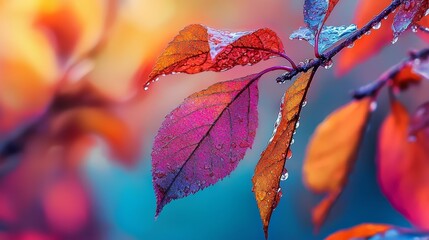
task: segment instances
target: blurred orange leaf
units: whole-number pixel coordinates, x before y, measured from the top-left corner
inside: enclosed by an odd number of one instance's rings
[[[238,65],[252,65],[260,61],[284,52],[283,46],[279,37],[272,30],[264,28],[253,31],[239,32],[233,32],[223,31],[197,24],[186,26],[174,39],[172,40],[158,59],[149,77],[148,83],[154,80],[161,75],[165,75],[179,72],[192,74],[207,71],[224,71]]]
[[[354,47],[349,49],[344,49],[340,54],[338,63],[337,73],[341,75],[346,73],[352,69],[356,65],[368,59],[383,49],[384,46],[392,40],[392,34],[391,25],[393,22],[393,17],[391,17],[383,21],[381,27],[377,30],[372,31],[370,36],[365,36],[355,42]],[[353,22],[359,27],[361,27],[365,24],[391,3],[391,0],[379,0],[375,1],[371,0],[361,0],[358,4]]]
[[[423,77],[417,74],[413,71],[413,66],[410,64],[406,64],[400,71],[392,80],[392,83],[397,87],[403,90],[407,89],[411,84],[419,84]]]
[[[254,175],[252,179],[253,185],[253,189],[260,213],[263,224],[264,231],[267,238],[268,234],[268,227],[273,210],[276,208],[281,196],[280,182],[282,174],[286,174],[285,169],[285,164],[286,160],[291,153],[290,146],[303,103],[308,89],[316,69],[311,69],[298,77],[290,88],[286,92],[282,100],[279,116],[277,120],[273,136],[267,147],[261,155],[261,157],[255,169]]]
[[[55,118],[51,126],[53,132],[57,137],[70,143],[77,139],[83,135],[92,134],[100,135],[109,145],[114,157],[122,161],[120,162],[126,165],[132,165],[136,160],[138,149],[136,138],[131,129],[127,126],[125,122],[113,113],[103,109],[88,107],[83,107],[67,111],[66,111]]]
[[[385,120],[380,131],[378,149],[378,178],[382,191],[394,207],[416,226],[422,229],[429,230],[429,209],[426,207],[429,200],[429,190],[428,186],[429,182],[429,132],[425,129],[419,131],[412,137],[409,136],[410,117],[406,109],[397,101],[393,99],[392,104],[392,112]]]
[[[390,229],[392,228],[392,226],[383,224],[371,224],[365,223],[367,224],[361,224],[348,229],[341,230],[334,233],[327,237],[325,240],[337,240],[354,239],[358,239],[362,238],[366,239],[371,237],[377,234],[385,232]]]
[[[304,180],[308,188],[319,193],[328,193],[328,195],[313,211],[313,222],[317,230],[322,225],[332,205],[336,200],[346,183],[349,174],[355,161],[359,145],[365,129],[366,124],[371,112],[371,104],[373,100],[370,96],[359,100],[355,100],[332,113],[318,126],[307,148],[307,152],[303,168],[303,172]]]

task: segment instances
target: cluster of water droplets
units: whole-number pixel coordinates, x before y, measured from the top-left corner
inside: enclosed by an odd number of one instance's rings
[[[157,82],[159,81],[160,77],[157,77],[151,81],[147,82],[144,86],[144,89],[145,91],[149,90],[149,87],[152,83]],[[165,74],[160,75],[163,77],[167,75]],[[175,72],[170,73],[173,74],[173,75],[177,73]]]

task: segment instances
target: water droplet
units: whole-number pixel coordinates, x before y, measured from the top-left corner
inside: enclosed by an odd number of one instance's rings
[[[353,48],[354,46],[354,42],[353,42],[346,47],[350,48]]]
[[[333,64],[333,61],[331,60],[326,61],[323,65],[323,66],[325,69],[329,69],[332,68]]]
[[[405,1],[404,6],[404,10],[408,10],[407,11],[409,10],[411,6],[411,2],[409,1]]]
[[[307,100],[304,100],[302,103],[302,107],[305,107],[307,104]]]
[[[392,13],[395,13],[396,11],[396,9],[393,9]]]
[[[377,108],[377,102],[376,101],[372,101],[370,105],[370,109],[372,112],[376,110]]]
[[[250,147],[250,144],[246,141],[242,141],[244,142],[240,142],[239,146],[242,148],[246,148]]]
[[[398,41],[398,36],[396,36],[392,39],[391,43],[394,44]]]
[[[291,150],[289,148],[286,159],[288,160],[292,158],[292,154],[293,155]]]
[[[298,122],[297,120],[295,127],[295,129],[299,128],[300,124],[299,120]]]
[[[282,181],[286,181],[288,179],[289,175],[288,170],[285,168],[284,167],[280,180]]]
[[[290,144],[291,145],[292,145],[296,142],[295,141],[292,137]]]
[[[371,33],[371,31],[369,29],[366,33],[365,31],[365,35],[370,35]]]
[[[388,15],[387,14],[384,18],[386,21],[388,19]]]
[[[418,27],[416,25],[412,25],[414,26],[411,26],[411,29],[413,33],[417,33],[418,31]]]
[[[257,191],[255,194],[257,199],[260,201],[264,200],[267,194],[266,192],[262,191]]]
[[[380,29],[381,25],[381,22],[379,22],[375,24],[372,26],[373,29],[376,30]]]
[[[144,89],[146,91],[150,88],[147,86],[145,86]]]

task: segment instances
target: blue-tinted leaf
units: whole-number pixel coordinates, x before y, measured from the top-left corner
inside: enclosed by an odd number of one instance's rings
[[[320,30],[329,16],[335,6],[338,2],[340,0],[305,0],[304,5],[304,20],[308,28],[315,34]]]
[[[403,32],[420,20],[424,15],[429,6],[429,0],[406,0],[400,7],[397,13],[394,18],[394,23],[393,21],[392,29],[394,32],[394,37],[397,37]]]
[[[323,52],[327,49],[331,47],[338,42],[346,38],[352,34],[357,30],[357,25],[352,24],[348,26],[325,26],[323,27],[319,37],[319,52]],[[300,27],[299,29],[294,32],[290,35],[290,40],[295,39],[304,40],[308,42],[313,46],[315,45],[315,36],[313,32],[308,28],[304,27]]]

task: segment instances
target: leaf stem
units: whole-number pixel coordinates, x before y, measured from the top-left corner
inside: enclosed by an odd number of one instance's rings
[[[295,63],[289,56],[284,53],[278,52],[277,54],[281,57],[287,60],[291,65],[293,69],[298,69],[297,65]]]
[[[342,50],[353,43],[362,36],[366,33],[370,31],[372,27],[380,22],[402,4],[406,0],[393,0],[389,6],[387,7],[376,16],[364,26],[359,30],[354,33],[341,43],[328,52],[321,54],[319,58],[315,58],[308,62],[308,64],[305,64],[290,72],[285,73],[277,78],[277,82],[284,82],[291,79],[295,76],[301,72],[305,72],[314,67],[318,67],[329,61],[333,57],[337,54]]]
[[[375,81],[363,86],[356,90],[352,92],[353,98],[357,99],[361,99],[368,96],[376,96],[380,90],[404,68],[408,64],[413,61],[417,59],[425,59],[429,57],[429,48],[425,48],[417,52],[411,52],[409,57],[406,58],[397,64],[393,66],[385,72]]]

